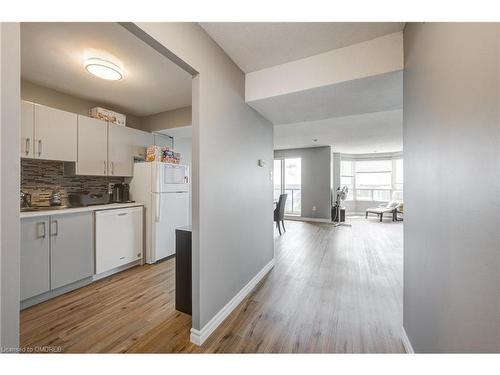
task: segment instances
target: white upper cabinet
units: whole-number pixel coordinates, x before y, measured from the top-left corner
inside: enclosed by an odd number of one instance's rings
[[[34,132],[34,104],[30,102],[25,101],[21,101],[21,132],[20,157],[25,158],[33,158]]]
[[[146,153],[147,147],[154,144],[154,134],[132,128],[128,128],[132,143],[132,147],[133,157],[142,160],[146,160]]]
[[[77,115],[72,113],[36,104],[34,104],[34,137],[35,141],[34,148],[34,157],[40,159],[77,162]]]
[[[133,176],[133,166],[134,158],[144,160],[146,157],[146,148],[154,143],[154,138],[153,134],[132,128],[109,123],[108,134],[108,175],[115,176],[129,177]]]
[[[108,125],[106,121],[92,118],[86,116],[78,115],[78,130],[76,174],[81,175],[107,176],[108,172],[108,154],[107,150],[108,144]]]
[[[108,175],[113,176],[129,177],[133,176],[133,141],[128,127],[123,126],[110,123],[108,125]]]
[[[150,145],[155,144],[155,136],[151,133],[64,111],[25,101],[21,101],[21,138],[20,157],[25,158],[30,158],[72,162],[65,164],[65,173],[80,175],[132,177],[134,158],[144,160],[146,156],[146,148]],[[170,142],[170,138],[163,137],[165,141]]]

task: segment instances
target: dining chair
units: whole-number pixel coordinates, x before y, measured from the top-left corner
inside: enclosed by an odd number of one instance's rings
[[[280,225],[280,221],[283,227],[283,231],[286,232],[286,230],[284,224],[284,215],[285,205],[287,197],[287,194],[281,194],[278,202],[275,209],[274,210],[274,222],[276,222],[276,225],[278,229],[280,235],[282,234]]]

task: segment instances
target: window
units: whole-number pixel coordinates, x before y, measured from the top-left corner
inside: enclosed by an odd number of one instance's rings
[[[364,190],[356,189],[356,200],[360,200],[369,201],[373,200],[372,197],[372,191],[370,190]]]
[[[278,202],[280,194],[287,194],[287,198],[285,206],[285,213],[291,215],[301,215],[301,158],[287,158],[285,159],[280,159],[274,160],[274,170],[273,174],[274,186],[274,200]]]
[[[341,187],[347,186],[348,190],[348,194],[346,200],[353,200],[354,194],[354,162],[349,160],[341,160]]]
[[[395,166],[394,181],[393,187],[394,193],[394,199],[403,201],[403,178],[404,174],[403,159],[397,159],[393,161]]]
[[[357,160],[352,156],[353,160],[341,160],[341,186],[347,186],[349,190],[347,200],[373,201],[383,202],[387,202],[393,199],[399,200],[403,200],[403,158],[374,159],[368,160],[367,159]]]
[[[356,189],[391,189],[391,172],[367,172],[369,173],[361,172],[356,172]]]
[[[372,190],[373,198],[374,201],[382,201],[382,202],[391,200],[391,191],[389,190]]]

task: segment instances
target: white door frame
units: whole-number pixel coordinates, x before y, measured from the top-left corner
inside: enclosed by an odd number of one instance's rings
[[[20,279],[19,265],[20,253],[20,227],[19,210],[20,164],[19,160],[20,150],[20,23],[0,23],[0,205],[1,209],[0,214],[0,352],[8,352],[17,351],[19,346],[19,301]]]

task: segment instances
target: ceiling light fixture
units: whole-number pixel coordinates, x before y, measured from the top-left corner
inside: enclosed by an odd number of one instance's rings
[[[100,58],[93,57],[85,59],[84,66],[87,71],[93,75],[99,78],[107,80],[119,80],[123,79],[123,75],[122,70],[119,66],[107,60]]]

